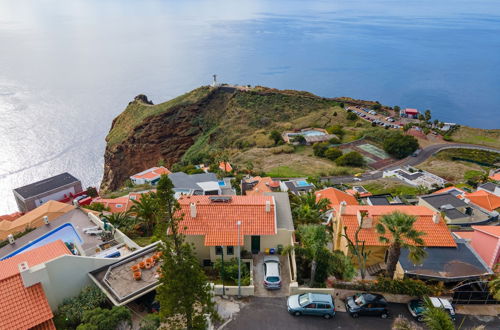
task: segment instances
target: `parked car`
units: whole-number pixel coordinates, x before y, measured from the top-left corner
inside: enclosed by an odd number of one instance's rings
[[[359,293],[355,295],[348,297],[345,301],[346,310],[354,319],[362,315],[375,316],[379,316],[383,318],[389,318],[388,304],[386,300],[383,296],[379,294],[365,293]]]
[[[85,195],[81,195],[79,196],[74,198],[75,201],[79,201],[88,197],[88,196],[84,194]]]
[[[264,271],[264,287],[267,289],[279,289],[281,288],[280,265],[280,261],[278,256],[274,255],[270,255],[268,256],[264,256],[264,265],[263,263]]]
[[[415,157],[417,157],[420,153],[422,149],[418,149],[410,156]]]
[[[360,182],[358,181],[362,181],[361,178],[355,177],[354,176],[353,181]]]
[[[333,299],[331,295],[327,294],[307,293],[302,294],[290,296],[287,300],[287,308],[289,313],[295,316],[306,315],[313,315],[322,316],[326,319],[332,318],[335,314],[335,308]]]
[[[424,321],[423,313],[426,309],[423,299],[417,299],[415,300],[411,300],[407,305],[410,313],[417,321],[422,322]],[[456,317],[454,308],[448,300],[441,298],[434,297],[430,297],[431,302],[435,307],[444,309],[449,313],[452,320],[455,320]]]

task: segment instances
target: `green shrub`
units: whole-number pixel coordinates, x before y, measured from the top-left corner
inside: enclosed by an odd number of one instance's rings
[[[329,134],[334,134],[340,137],[342,137],[345,133],[342,127],[343,126],[338,125],[334,125],[332,126],[331,126],[326,129]]]
[[[89,205],[83,205],[82,207],[87,209],[97,211],[97,212],[110,211],[110,208],[105,206],[103,203],[93,203]]]
[[[389,136],[385,138],[383,145],[383,149],[389,154],[399,159],[405,158],[410,155],[414,152],[419,148],[419,144],[416,138],[412,136],[408,135],[404,135],[399,132],[392,132]]]
[[[84,287],[78,296],[71,298],[65,299],[62,304],[58,308],[58,315],[65,319],[68,324],[74,327],[78,325],[82,322],[85,311],[89,311],[101,306],[104,305],[107,299],[100,289],[93,285],[89,285],[91,286]]]
[[[273,140],[275,145],[277,145],[284,142],[282,137],[280,133],[276,130],[272,130],[269,135],[270,139]]]
[[[313,145],[313,152],[315,156],[320,157],[324,157],[324,153],[325,153],[329,146],[329,143],[327,142],[318,142]]]
[[[341,156],[335,160],[336,164],[340,166],[345,166],[360,167],[364,165],[365,163],[363,156],[359,153],[355,151],[353,151],[348,153]]]
[[[142,320],[139,326],[139,330],[155,330],[159,328],[161,323],[161,322],[159,314],[147,314]]]
[[[236,258],[232,258],[231,260],[224,260],[224,264],[219,257],[214,264],[214,268],[223,279],[225,281],[229,281],[237,283],[238,277],[238,262]],[[247,263],[241,262],[241,285],[245,286],[250,285],[250,273],[246,264]],[[225,269],[222,271],[223,264]]]
[[[131,312],[127,307],[123,306],[113,306],[113,309],[94,308],[96,309],[88,310],[84,311],[82,321],[83,319],[83,323],[77,327],[77,330],[103,330],[116,329],[122,322],[126,322],[131,326]]]
[[[435,293],[432,287],[428,286],[425,282],[419,280],[415,280],[407,278],[400,280],[395,280],[388,278],[383,277],[379,277],[376,282],[371,285],[371,290],[375,291],[382,292],[397,294],[404,294],[412,296],[416,296],[431,295]]]
[[[295,149],[292,145],[281,145],[283,146],[278,146],[270,149],[273,154],[279,154],[283,153],[288,154],[292,153],[296,150]]]
[[[331,144],[340,144],[341,142],[339,139],[334,137],[334,138],[329,139],[328,143],[329,142]]]
[[[353,112],[349,112],[346,117],[348,121],[349,120],[354,121],[358,119],[358,116]]]
[[[342,156],[343,152],[339,149],[334,147],[329,147],[324,153],[324,157],[328,158],[328,159],[333,161]]]

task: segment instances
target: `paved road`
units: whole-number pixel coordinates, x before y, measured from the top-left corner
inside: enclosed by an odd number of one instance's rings
[[[493,148],[467,144],[453,143],[447,143],[445,144],[439,144],[431,145],[425,148],[415,157],[409,156],[386,167],[386,168],[370,172],[359,178],[361,180],[355,180],[352,176],[332,177],[327,177],[321,178],[324,180],[334,184],[349,183],[360,181],[376,180],[377,179],[382,178],[382,172],[389,169],[398,168],[402,166],[415,166],[423,162],[439,151],[447,149],[455,149],[459,148],[470,149],[475,149],[496,152],[500,153],[500,150]]]
[[[276,330],[283,329],[287,330],[318,329],[357,329],[361,330],[386,329],[390,329],[393,319],[382,319],[378,317],[361,317],[358,319],[353,319],[346,313],[338,311],[334,318],[330,320],[326,320],[320,317],[307,316],[295,317],[289,314],[286,309],[286,298],[261,298],[253,297],[246,306],[244,306],[234,319],[223,328],[225,330],[237,330],[241,329],[250,330]],[[485,325],[487,329],[500,329],[500,319],[497,317],[483,317],[479,318],[475,317],[459,315],[456,322],[457,328],[461,323],[464,317],[465,319],[461,329],[469,329],[474,326],[481,325]],[[400,315],[410,319],[412,318],[404,304],[391,304],[390,309],[391,313],[394,317]]]

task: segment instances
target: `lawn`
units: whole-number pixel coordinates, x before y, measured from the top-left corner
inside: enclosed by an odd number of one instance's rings
[[[453,142],[458,142],[474,144],[493,147],[500,149],[500,129],[492,129],[488,130],[484,129],[474,128],[463,126],[451,135]]]
[[[143,247],[148,245],[152,243],[152,237],[136,237],[131,239],[140,246]]]
[[[406,184],[397,179],[385,178],[383,179],[375,180],[371,181],[367,181],[363,182],[362,186],[374,195],[379,194],[406,195],[416,195],[418,190],[414,187]]]

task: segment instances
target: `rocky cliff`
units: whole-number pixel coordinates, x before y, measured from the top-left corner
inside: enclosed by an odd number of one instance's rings
[[[230,150],[234,153],[246,148],[268,146],[269,142],[268,132],[270,128],[286,129],[297,128],[294,121],[315,112],[319,115],[303,123],[319,125],[325,119],[326,113],[336,106],[337,102],[318,97],[306,92],[286,91],[257,87],[250,90],[243,88],[223,87],[213,88],[201,87],[179,97],[164,103],[153,105],[144,95],[140,95],[130,102],[124,112],[114,119],[111,129],[106,139],[104,174],[100,189],[107,191],[118,189],[130,175],[158,165],[161,160],[168,167],[181,160],[192,163],[202,161],[204,156],[216,150]]]

